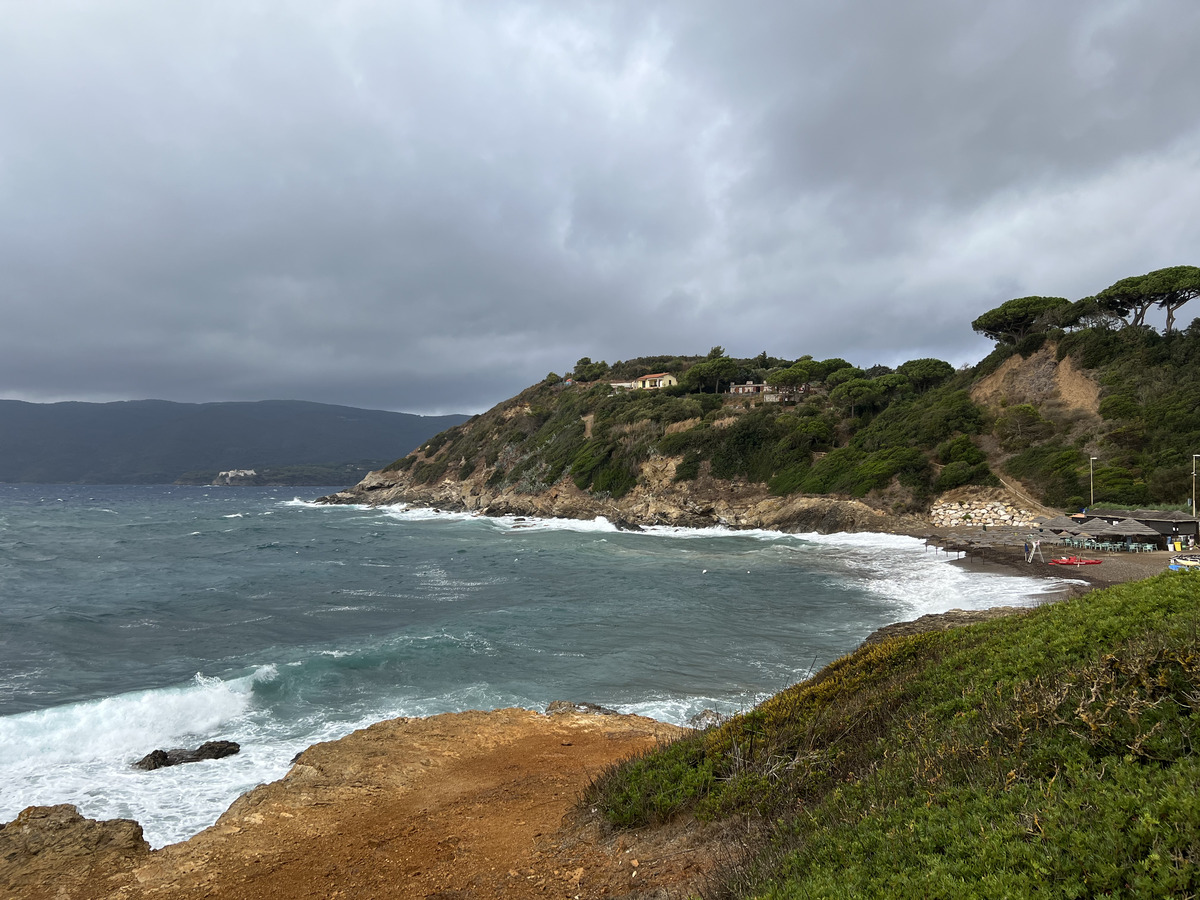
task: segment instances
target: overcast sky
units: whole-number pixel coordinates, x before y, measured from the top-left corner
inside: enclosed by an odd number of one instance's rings
[[[649,354],[701,354],[719,343],[732,355],[841,356],[863,366],[929,356],[973,364],[992,348],[968,323],[1005,300],[1030,294],[1084,297],[1125,276],[1200,260],[1200,4],[1192,0],[963,0],[590,2],[478,0],[0,0],[0,397],[39,401],[159,398],[192,401],[292,398],[415,412],[478,412],[583,356],[611,361]]]

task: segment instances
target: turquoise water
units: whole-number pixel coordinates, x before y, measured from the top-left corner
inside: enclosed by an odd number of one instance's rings
[[[317,506],[291,489],[0,485],[0,822],[29,805],[72,802],[91,817],[136,817],[156,847],[207,827],[241,791],[283,775],[296,751],[386,717],[510,706],[541,708],[554,699],[584,700],[679,723],[707,708],[730,713],[752,705],[856,646],[873,628],[928,612],[1033,601],[1051,584],[1022,577],[967,572],[910,538],[878,535],[813,535],[660,529],[628,534],[599,521],[493,519],[416,510]],[[156,747],[188,746],[218,737],[240,741],[244,752],[230,759],[144,773],[128,764]]]

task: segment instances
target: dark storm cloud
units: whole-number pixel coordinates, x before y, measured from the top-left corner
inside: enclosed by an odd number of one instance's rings
[[[1125,275],[1196,261],[1200,102],[1192,70],[1200,13],[1191,3],[754,3],[346,3],[0,2],[0,395],[30,399],[156,397],[190,400],[295,397],[414,411],[480,409],[583,355],[612,359],[659,352],[703,352],[718,342],[735,354],[838,355],[866,364],[933,355],[964,363],[987,352],[968,322],[1001,301],[1030,292],[1082,297]]]

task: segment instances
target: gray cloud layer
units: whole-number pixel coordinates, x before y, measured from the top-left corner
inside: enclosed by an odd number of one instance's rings
[[[652,353],[702,353],[718,342],[737,355],[839,355],[865,365],[929,355],[971,363],[988,351],[968,322],[1000,301],[1030,293],[1086,296],[1122,276],[1195,260],[1200,231],[1200,104],[1194,50],[1200,43],[1200,7],[1188,0],[1080,2],[710,2],[323,2],[0,0],[0,396],[39,400],[157,397],[185,400],[290,397],[421,412],[479,410],[582,355],[611,360]]]

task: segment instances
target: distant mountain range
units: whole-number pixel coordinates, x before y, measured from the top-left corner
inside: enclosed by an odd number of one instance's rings
[[[434,435],[469,418],[464,415],[422,416],[301,401],[228,402],[193,404],[153,400],[100,403],[69,402],[45,404],[0,399],[0,482],[122,484],[209,483],[222,471],[255,469],[255,476],[243,476],[236,483],[331,484],[353,483],[370,469],[380,467],[405,454]]]

